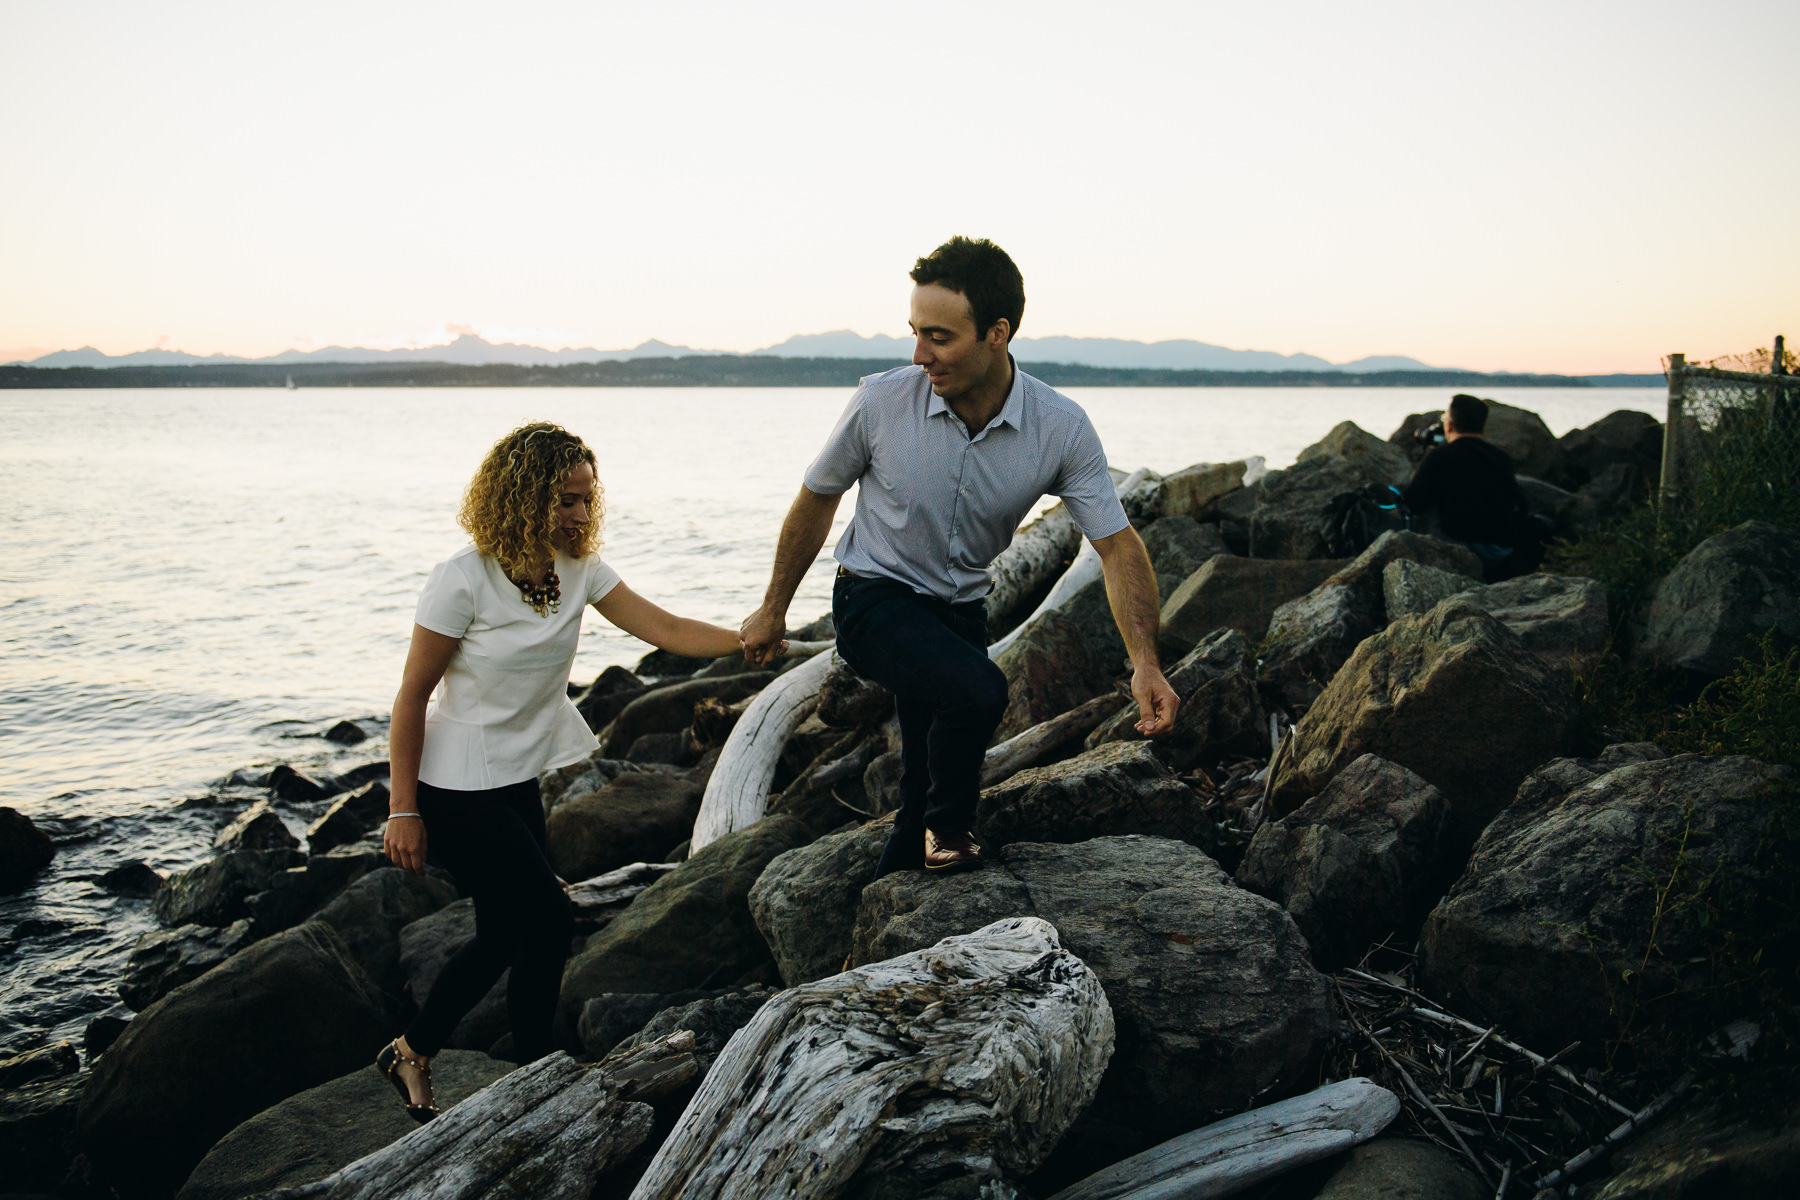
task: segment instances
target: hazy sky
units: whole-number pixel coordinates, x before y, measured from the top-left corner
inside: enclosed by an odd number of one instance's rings
[[[1703,358],[1800,336],[1799,5],[1792,1],[1486,4],[1202,3],[533,3],[106,3],[0,0],[0,362],[29,347],[267,354],[291,347],[447,341],[448,325],[545,345],[629,346],[646,338],[745,350],[803,331],[904,332],[910,262],[952,233],[994,237],[1022,265],[1029,298],[1022,333],[1199,340],[1344,359],[1389,352],[1475,369],[1651,372],[1669,350]]]

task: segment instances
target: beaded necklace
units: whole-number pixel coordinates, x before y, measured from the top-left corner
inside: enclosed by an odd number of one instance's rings
[[[519,589],[522,599],[539,615],[546,618],[551,614],[560,611],[560,579],[552,566],[547,572],[541,584],[533,584],[527,580],[509,579]]]

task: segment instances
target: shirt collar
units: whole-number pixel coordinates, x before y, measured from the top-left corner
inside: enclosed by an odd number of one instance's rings
[[[984,430],[1003,424],[1009,425],[1016,430],[1021,429],[1025,400],[1024,396],[1025,390],[1024,375],[1009,352],[1009,364],[1012,368],[1013,380],[1002,409]],[[928,417],[949,413],[955,415],[945,400],[928,387],[929,398],[927,412]]]

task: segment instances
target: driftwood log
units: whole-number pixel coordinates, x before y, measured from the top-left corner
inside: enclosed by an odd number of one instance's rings
[[[639,863],[630,864],[571,885],[567,891],[579,932],[592,933],[607,924],[653,883],[678,865],[674,863]]]
[[[393,1143],[311,1184],[263,1193],[261,1200],[586,1200],[600,1175],[622,1161],[647,1138],[655,1121],[651,1105],[631,1099],[610,1076],[557,1053],[513,1072]],[[691,1034],[685,1050],[661,1046],[656,1053],[674,1060],[691,1056]],[[638,1063],[638,1074],[651,1073],[645,1064]]]
[[[1009,626],[1028,598],[1061,572],[1082,546],[1082,536],[1066,506],[1058,504],[1021,529],[987,569],[993,585],[985,600],[991,628]]]
[[[1282,1173],[1351,1148],[1380,1132],[1399,1112],[1400,1102],[1392,1092],[1364,1078],[1354,1078],[1323,1086],[1305,1095],[1259,1108],[1190,1132],[1118,1163],[1057,1193],[1050,1200],[1205,1200],[1231,1195]]]
[[[921,1191],[940,1178],[1028,1173],[1037,1166],[1091,1099],[1113,1050],[1113,1015],[1095,973],[1061,947],[1055,928],[1037,918],[1010,918],[922,950],[781,992],[729,1042],[634,1191],[632,1200],[763,1200],[828,1200],[875,1180],[900,1181]]]
[[[732,729],[706,787],[693,832],[690,855],[719,838],[760,820],[766,810],[769,792],[782,749],[790,733],[811,713],[833,657],[822,649],[805,662],[766,685]]]
[[[1052,587],[1050,592],[1032,613],[1010,632],[989,647],[989,658],[995,659],[1045,613],[1060,608],[1089,584],[1103,577],[1101,560],[1091,541],[1083,539],[1074,560]],[[1153,478],[1147,469],[1139,469],[1116,486],[1118,494],[1123,498]]]
[[[984,789],[1000,782],[1022,770],[1040,764],[1062,747],[1081,740],[1130,702],[1119,693],[1107,693],[1028,729],[990,748],[984,755],[979,785]]]

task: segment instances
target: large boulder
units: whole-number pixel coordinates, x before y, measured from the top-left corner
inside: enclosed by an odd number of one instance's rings
[[[390,792],[385,785],[377,781],[360,790],[340,796],[306,830],[306,840],[309,851],[316,854],[359,841],[382,824],[389,811]]]
[[[225,852],[241,850],[265,851],[297,849],[300,843],[267,800],[261,800],[246,809],[216,833],[214,840],[214,851]]]
[[[607,993],[585,1000],[576,1026],[577,1036],[586,1053],[598,1059],[635,1037],[654,1018],[669,1010],[681,1010],[698,1001],[736,993],[736,989],[690,989],[674,993]]]
[[[1216,524],[1203,525],[1189,515],[1166,516],[1150,524],[1141,534],[1158,583],[1159,601],[1166,601],[1185,580],[1214,556],[1230,552]]]
[[[1385,531],[1372,545],[1310,592],[1279,607],[1271,617],[1257,677],[1264,694],[1293,709],[1303,709],[1314,700],[1360,643],[1385,625],[1384,568],[1401,558],[1468,576],[1472,584],[1481,577],[1481,562],[1467,547],[1410,530]]]
[[[1649,744],[1612,746],[1597,760],[1559,759],[1545,764],[1522,783],[1516,800],[1489,825],[1461,878],[1423,926],[1422,966],[1428,992],[1474,1017],[1500,1024],[1526,1045],[1602,1044],[1634,1008],[1639,1029],[1704,1015],[1709,955],[1717,940],[1702,893],[1719,876],[1755,887],[1759,846],[1784,788],[1793,786],[1794,771],[1745,758],[1684,755],[1668,760]]]
[[[748,893],[751,915],[773,955],[783,981],[790,987],[838,973],[849,955],[859,898],[863,887],[873,881],[876,866],[894,825],[892,816],[835,833],[780,854],[769,863]]]
[[[599,791],[621,776],[628,774],[673,774],[681,772],[681,768],[666,764],[635,763],[619,758],[606,758],[599,749],[585,758],[567,766],[544,772],[539,777],[540,794],[547,817],[563,799]]]
[[[1172,661],[1186,654],[1198,640],[1220,627],[1236,629],[1252,642],[1261,641],[1274,611],[1288,601],[1304,595],[1346,564],[1343,560],[1284,561],[1217,555],[1188,577],[1167,597],[1162,609],[1159,648]]]
[[[1069,606],[1042,614],[995,659],[1008,684],[1008,704],[992,740],[997,743],[1069,710],[1110,689],[1116,663],[1097,646],[1088,624],[1069,614]],[[1095,583],[1084,592],[1100,587],[1103,595],[1103,583]],[[1116,628],[1111,636],[1118,641]]]
[[[901,871],[865,888],[856,928],[854,964],[892,958],[1009,916],[1037,916],[1057,927],[1064,945],[1099,975],[1118,1025],[1117,1050],[1090,1115],[1094,1140],[1109,1143],[1104,1162],[1243,1106],[1253,1097],[1273,1098],[1311,1083],[1310,1066],[1334,1029],[1324,985],[1292,920],[1278,905],[1236,886],[1210,858],[1185,842],[1126,835],[1071,845],[1014,843],[979,870],[941,878]]]
[[[1382,578],[1385,616],[1388,622],[1407,616],[1415,616],[1428,612],[1450,596],[1469,590],[1477,580],[1460,571],[1429,566],[1409,559],[1396,559],[1383,567]]]
[[[1148,741],[1117,741],[1052,765],[1024,770],[980,793],[976,817],[976,834],[985,849],[995,849],[1014,842],[1082,842],[1105,834],[1143,834],[1208,846],[1215,844],[1213,820],[1204,813],[1204,798],[1171,771]]]
[[[241,919],[223,928],[189,923],[170,930],[155,930],[141,936],[133,947],[117,987],[120,999],[134,1011],[141,1011],[174,988],[198,978],[255,941],[249,919]]]
[[[748,893],[764,869],[778,854],[814,840],[812,831],[796,818],[778,813],[710,843],[641,893],[626,910],[596,934],[568,963],[562,984],[561,1007],[573,1021],[587,998],[609,992],[663,992],[729,984],[770,961],[770,953],[749,912]]]
[[[1487,1200],[1493,1191],[1458,1156],[1431,1142],[1417,1138],[1385,1137],[1366,1142],[1346,1153],[1321,1189],[1313,1194],[1313,1200]]]
[[[1635,652],[1652,665],[1703,679],[1717,678],[1732,672],[1738,659],[1751,653],[1752,642],[1773,628],[1790,641],[1800,641],[1800,532],[1752,520],[1706,540],[1687,555],[1657,586],[1650,606],[1646,630]]]
[[[601,753],[608,758],[623,758],[638,738],[646,734],[678,732],[691,723],[695,704],[707,699],[717,699],[728,704],[758,691],[777,676],[773,671],[756,671],[722,677],[694,679],[650,689],[632,699],[601,733]]]
[[[1586,670],[1599,658],[1608,637],[1608,613],[1604,587],[1596,580],[1575,576],[1532,574],[1490,585],[1472,585],[1468,578],[1408,561],[1390,562],[1382,574],[1388,620],[1425,613],[1450,596],[1458,596],[1494,616],[1520,637],[1527,647],[1555,670]]]
[[[1651,414],[1629,410],[1618,410],[1584,428],[1573,430],[1559,438],[1560,468],[1549,481],[1570,489],[1579,489],[1615,467],[1627,467],[1652,484],[1659,478],[1663,435],[1662,424]]]
[[[707,1060],[715,1059],[733,1035],[750,1021],[775,992],[766,986],[753,986],[743,989],[735,989],[670,1005],[655,1013],[641,1029],[619,1042],[610,1055],[621,1056],[638,1047],[684,1029],[695,1035],[693,1051]]]
[[[1256,483],[1223,497],[1216,506],[1217,513],[1246,530],[1248,557],[1320,559],[1331,557],[1325,535],[1325,518],[1333,500],[1346,493],[1358,491],[1367,484],[1387,482],[1371,459],[1354,461],[1329,452],[1295,464],[1288,469],[1267,472]]]
[[[592,731],[598,732],[604,729],[629,703],[647,690],[645,683],[633,672],[617,665],[607,667],[596,680],[575,699],[576,707]]]
[[[1363,430],[1353,422],[1346,420],[1335,427],[1319,442],[1307,447],[1300,452],[1296,461],[1305,462],[1326,456],[1339,456],[1355,465],[1370,482],[1402,487],[1409,482],[1413,473],[1413,463],[1403,450]]]
[[[1422,616],[1402,619],[1364,641],[1296,726],[1293,744],[1276,765],[1270,787],[1277,814],[1285,815],[1320,793],[1350,762],[1371,753],[1412,770],[1441,791],[1452,809],[1448,834],[1454,847],[1466,850],[1531,769],[1565,751],[1579,714],[1567,679],[1550,669],[1502,622],[1456,596]]]
[[[63,1179],[78,1152],[76,1130],[79,1100],[89,1077],[75,1073],[73,1048],[65,1041],[60,1047],[69,1053],[50,1071],[16,1073],[0,1092],[0,1164],[4,1164],[4,1182],[9,1194],[51,1193]],[[0,1068],[21,1063],[16,1059],[0,1063]]]
[[[255,944],[197,980],[173,990],[136,1017],[98,1063],[80,1104],[79,1137],[85,1153],[125,1197],[169,1195],[216,1140],[246,1119],[289,1096],[365,1065],[395,1030],[396,1013],[330,925],[309,922]]]
[[[1201,516],[1211,511],[1219,500],[1243,487],[1248,465],[1246,461],[1240,460],[1227,463],[1207,463],[1197,464],[1163,477],[1158,491],[1163,518],[1182,515]]]
[[[223,927],[249,915],[248,900],[252,895],[268,891],[283,883],[282,872],[307,865],[306,855],[294,849],[229,851],[195,867],[171,874],[152,902],[153,913],[168,926],[193,923]]]
[[[1267,718],[1253,678],[1254,655],[1245,637],[1236,629],[1226,628],[1213,631],[1167,673],[1168,681],[1180,698],[1174,728],[1156,738],[1157,756],[1178,771],[1233,755],[1254,756],[1268,752]],[[1135,726],[1140,714],[1136,705],[1129,704],[1090,734],[1085,747],[1090,750],[1110,742],[1142,740]]]
[[[546,821],[548,859],[558,874],[567,880],[582,880],[631,863],[661,861],[676,844],[691,836],[704,791],[704,783],[688,773],[622,773],[599,790],[561,799]]]
[[[36,873],[49,864],[56,851],[51,839],[25,815],[10,807],[0,807],[0,893],[15,892],[23,889]]]
[[[476,931],[473,899],[461,899],[404,926],[399,933],[398,964],[404,979],[403,992],[413,1005],[423,1005],[444,966],[464,946],[473,940]],[[484,996],[458,1021],[446,1044],[453,1048],[486,1051],[511,1029],[506,1004],[509,970],[503,973]]]
[[[1407,942],[1440,894],[1446,878],[1438,843],[1449,810],[1438,790],[1407,769],[1372,755],[1363,755],[1335,777],[1320,794],[1284,818],[1263,824],[1257,831],[1235,875],[1240,884],[1285,906],[1311,948],[1315,965],[1328,972],[1358,962],[1373,944],[1397,932]]]
[[[177,1200],[240,1200],[266,1192],[311,1183],[402,1138],[418,1127],[401,1106],[393,1086],[372,1064],[294,1095],[238,1125],[211,1147],[177,1193]],[[511,1072],[515,1065],[478,1053],[453,1049],[442,1051],[432,1059],[433,1092],[440,1109],[448,1109]]]
[[[389,867],[371,872],[351,884],[318,911],[315,918],[332,926],[343,939],[354,960],[382,990],[396,1001],[404,1000],[407,978],[400,961],[402,929],[457,900],[457,889],[444,879]]]

